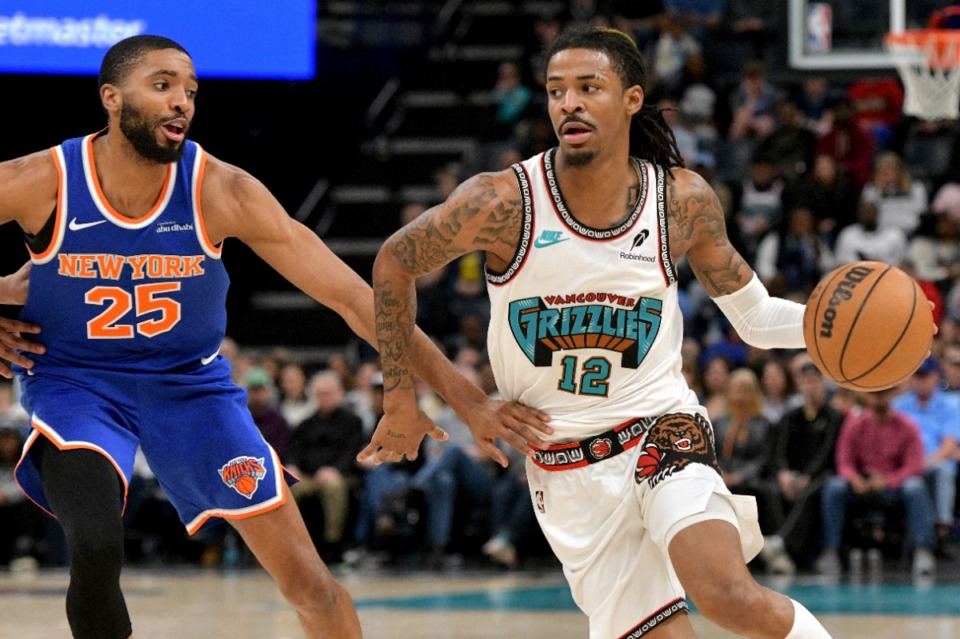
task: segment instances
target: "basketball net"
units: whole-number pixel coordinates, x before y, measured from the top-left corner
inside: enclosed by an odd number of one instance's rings
[[[926,120],[957,119],[960,114],[960,30],[940,29],[917,29],[896,33],[887,33],[885,43],[897,67],[904,85],[904,113]]]

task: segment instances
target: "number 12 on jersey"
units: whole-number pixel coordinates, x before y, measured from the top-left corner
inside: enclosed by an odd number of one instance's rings
[[[578,367],[578,357],[569,355],[563,357],[561,361],[562,369],[562,376],[558,385],[558,389],[569,393],[604,397],[608,395],[608,381],[611,371],[611,363],[604,357],[590,357],[583,364],[582,368]]]

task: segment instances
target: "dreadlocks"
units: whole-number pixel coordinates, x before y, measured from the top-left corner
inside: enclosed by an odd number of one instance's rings
[[[646,62],[633,40],[626,34],[617,30],[584,25],[576,25],[562,33],[546,51],[547,61],[563,50],[578,48],[604,52],[625,88],[637,85],[644,89],[646,78]],[[663,167],[669,172],[671,167],[683,167],[684,163],[672,131],[657,107],[644,105],[633,117],[630,129],[630,154],[651,161]]]

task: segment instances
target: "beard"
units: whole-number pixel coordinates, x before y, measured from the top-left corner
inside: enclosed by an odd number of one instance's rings
[[[163,164],[178,162],[184,154],[184,145],[167,140],[163,143],[159,143],[156,138],[156,128],[161,125],[161,120],[149,121],[142,111],[132,104],[125,103],[121,110],[119,127],[121,131],[127,138],[136,151],[146,159]]]
[[[595,151],[582,151],[574,153],[570,152],[565,153],[565,158],[569,166],[574,167],[580,167],[588,165],[595,159],[596,155]]]

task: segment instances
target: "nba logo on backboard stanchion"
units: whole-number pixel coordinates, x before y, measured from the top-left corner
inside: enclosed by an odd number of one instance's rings
[[[809,3],[806,18],[806,53],[829,53],[832,45],[832,10],[830,5],[825,3]]]

